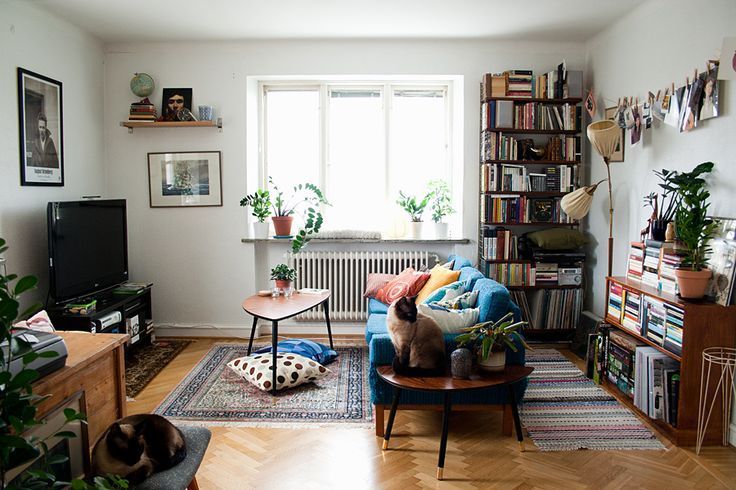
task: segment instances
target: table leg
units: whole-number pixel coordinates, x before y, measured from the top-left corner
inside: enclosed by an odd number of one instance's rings
[[[257,326],[258,321],[258,317],[254,316],[253,321],[252,328],[249,341],[247,352],[247,355],[250,355],[254,338],[254,336]]]
[[[388,424],[384,436],[383,449],[386,450],[387,449],[393,426],[397,409],[399,402],[401,393],[401,389],[395,386],[394,391],[394,395],[390,412],[389,417]]]
[[[443,422],[439,456],[437,471],[437,479],[442,481],[443,477],[444,464],[449,429],[449,419],[451,411],[451,392],[447,390],[444,394],[444,401]]]
[[[331,325],[329,315],[329,298],[322,303],[327,327],[329,340],[331,349],[334,349],[332,336],[331,329]]]
[[[516,396],[513,383],[508,385],[509,395],[509,399],[512,411],[517,439],[519,443],[520,449],[523,453],[525,450],[523,440],[523,434],[516,400]]]
[[[277,391],[277,353],[278,331],[278,321],[273,320],[272,323],[272,357],[273,377],[272,394],[275,395]]]

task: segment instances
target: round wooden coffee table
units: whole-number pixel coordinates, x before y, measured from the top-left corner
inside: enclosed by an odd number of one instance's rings
[[[496,373],[489,373],[481,371],[474,372],[469,379],[455,379],[448,375],[440,377],[409,377],[395,374],[391,366],[379,366],[377,370],[379,377],[389,384],[394,387],[394,394],[388,422],[384,437],[383,450],[387,449],[402,390],[425,391],[441,392],[444,398],[443,422],[437,473],[437,479],[442,480],[451,406],[451,397],[454,392],[484,389],[495,387],[508,386],[508,394],[514,420],[516,434],[522,451],[524,450],[522,433],[516,398],[513,385],[529,376],[534,371],[533,367],[514,365],[507,365],[504,371]]]

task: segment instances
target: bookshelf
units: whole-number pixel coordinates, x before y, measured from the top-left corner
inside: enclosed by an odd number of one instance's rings
[[[566,219],[559,205],[560,199],[578,187],[580,179],[582,110],[580,97],[539,97],[543,92],[558,95],[563,94],[563,85],[540,85],[540,77],[535,78],[530,71],[503,73],[504,81],[486,74],[481,84],[480,101],[480,140],[479,233],[478,262],[483,273],[505,285],[522,311],[522,317],[531,324],[523,331],[530,341],[570,340],[577,324],[582,307],[582,284],[559,284],[558,268],[582,268],[582,260],[556,263],[554,271],[536,271],[541,262],[536,256],[521,257],[515,250],[518,238],[522,233],[550,228],[578,228],[580,223]],[[528,96],[507,96],[510,90],[520,91],[528,90]],[[555,280],[539,281],[546,274],[551,274]],[[543,155],[539,150],[545,148]]]
[[[630,397],[620,391],[615,384],[605,378],[604,383],[623,402],[654,425],[677,446],[694,446],[696,441],[698,410],[702,364],[702,351],[707,347],[730,346],[736,345],[736,306],[723,306],[705,300],[689,301],[632,278],[622,277],[608,277],[606,292],[606,323],[680,363],[680,378],[676,420],[674,426],[662,420],[649,418],[646,413],[636,406]],[[664,324],[665,329],[662,341],[649,333],[650,321],[641,304],[650,300],[663,305],[666,312]],[[720,401],[715,405],[704,443],[712,445],[721,444],[723,419]],[[626,296],[632,293],[640,298],[640,306],[637,320],[633,323],[624,317]],[[670,335],[669,328],[676,323],[669,321],[669,311],[681,311],[681,330],[674,326],[675,335]],[[615,299],[620,291],[623,297],[624,311],[618,314]],[[712,379],[708,388],[711,396],[716,388],[717,379]]]

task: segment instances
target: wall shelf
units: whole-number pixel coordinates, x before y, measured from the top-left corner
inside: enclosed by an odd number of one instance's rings
[[[222,118],[218,118],[217,120],[207,121],[121,121],[119,126],[128,128],[128,132],[132,133],[134,128],[217,128],[221,133],[223,128]]]
[[[513,160],[487,159],[480,163],[487,164],[501,164],[524,165],[580,165],[580,161],[551,160]]]

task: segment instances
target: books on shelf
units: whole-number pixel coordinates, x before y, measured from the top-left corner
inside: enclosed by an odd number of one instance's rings
[[[516,103],[511,100],[490,100],[481,103],[481,130],[494,129],[507,129],[553,131],[576,131],[580,129],[582,109],[579,105],[566,103],[562,104],[548,104],[541,102],[534,102]]]
[[[574,221],[563,212],[560,205],[560,198],[531,198],[511,194],[507,195],[486,195],[481,195],[480,206],[480,216],[484,223],[507,223],[511,224],[528,223],[573,223]]]
[[[622,326],[635,333],[640,333],[639,325],[641,304],[641,295],[637,292],[628,290],[624,290],[622,303],[623,307]]]
[[[627,278],[637,280],[641,280],[643,272],[644,252],[644,244],[641,242],[631,242],[629,250],[627,269]]]
[[[523,154],[521,148],[524,140],[519,140],[515,137],[504,134],[503,131],[496,132],[490,131],[484,131],[482,134],[481,145],[481,158],[483,161],[496,160],[516,160],[523,159]],[[578,162],[581,157],[581,153],[580,138],[576,136],[551,136],[548,140],[546,151],[545,159],[550,161],[571,162]]]
[[[611,317],[615,320],[620,323],[623,309],[623,287],[617,283],[611,282],[609,286],[609,295],[607,309],[607,315]]]
[[[518,244],[518,237],[513,235],[511,231],[499,228],[494,229],[486,228],[483,231],[482,256],[484,260],[510,260],[519,259]]]
[[[608,333],[607,357],[606,360],[606,374],[610,382],[617,386],[622,392],[632,398],[634,397],[635,385],[635,354],[637,347],[646,345],[623,332],[613,330]]]
[[[480,192],[571,192],[576,186],[578,175],[578,168],[574,166],[561,165],[545,167],[544,173],[530,173],[524,165],[504,164],[481,164]]]
[[[156,121],[156,111],[155,107],[147,97],[139,102],[130,103],[129,120],[134,121]]]
[[[533,264],[527,263],[485,263],[483,266],[483,272],[485,276],[496,281],[501,284],[508,287],[523,286],[535,286],[535,276]]]
[[[564,70],[563,64],[559,64],[556,68],[548,72],[535,76],[532,70],[509,70],[505,72],[494,74],[488,73],[484,75],[481,84],[481,97],[485,99],[498,97],[535,98],[549,99],[574,98],[582,98],[583,78],[583,71],[569,70]]]
[[[677,403],[679,389],[675,386],[668,386],[668,376],[671,383],[674,373],[679,373],[680,363],[661,352],[651,347],[642,346],[636,348],[635,365],[635,378],[634,405],[651,418],[662,420],[669,423],[676,421],[676,405],[673,418],[672,405]]]

